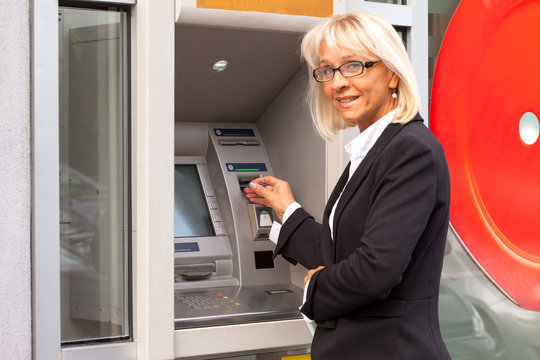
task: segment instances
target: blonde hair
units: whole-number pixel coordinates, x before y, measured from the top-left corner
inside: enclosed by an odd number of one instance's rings
[[[393,122],[404,124],[411,120],[420,109],[420,102],[419,93],[413,69],[402,41],[395,29],[386,21],[374,15],[363,12],[355,12],[345,15],[337,15],[322,22],[306,33],[301,44],[301,54],[307,63],[309,72],[308,103],[316,130],[322,138],[330,140],[336,136],[339,131],[348,125],[342,120],[338,109],[334,107],[331,101],[324,93],[323,85],[315,81],[311,75],[312,71],[319,66],[319,49],[323,39],[331,50],[338,52],[340,46],[353,51],[357,56],[366,58],[375,55],[393,72],[399,77],[397,89],[396,112]]]

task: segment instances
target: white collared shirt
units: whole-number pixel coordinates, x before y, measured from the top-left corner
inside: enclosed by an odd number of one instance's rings
[[[345,151],[348,153],[351,164],[349,170],[348,179],[340,195],[334,204],[329,219],[329,225],[331,232],[332,240],[334,235],[333,228],[333,223],[335,211],[343,192],[351,178],[369,151],[378,139],[384,130],[393,119],[396,111],[394,109],[378,120],[366,129],[344,146]]]

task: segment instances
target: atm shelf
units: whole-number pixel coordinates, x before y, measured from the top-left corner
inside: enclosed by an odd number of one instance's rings
[[[302,317],[298,309],[302,301],[302,289],[292,285],[284,285],[250,286],[230,287],[223,287],[183,290],[175,290],[175,329],[237,324],[268,321],[298,319]]]

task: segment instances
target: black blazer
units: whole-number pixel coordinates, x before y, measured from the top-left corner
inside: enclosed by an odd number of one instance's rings
[[[439,142],[423,123],[419,114],[414,120],[404,125],[393,124],[388,125],[346,185],[334,215],[334,241],[330,238],[329,216],[333,206],[347,182],[349,164],[336,185],[326,206],[322,225],[318,223],[302,208],[295,211],[282,226],[274,256],[280,254],[294,265],[298,262],[310,269],[325,265],[325,269],[316,273],[310,281],[306,302],[300,311],[318,322],[312,345],[312,360],[349,359],[385,360],[392,359],[409,360],[451,359],[440,335],[438,316],[438,295],[449,217],[450,185],[449,173],[444,152]]]

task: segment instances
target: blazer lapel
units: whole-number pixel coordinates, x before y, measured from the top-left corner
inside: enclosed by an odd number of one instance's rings
[[[323,226],[322,228],[325,233],[325,237],[329,239],[329,242],[327,243],[328,247],[323,250],[323,258],[325,262],[324,266],[325,265],[330,265],[334,263],[333,259],[335,258],[335,248],[333,244],[331,231],[329,225],[329,217],[332,209],[335,203],[339,197],[343,189],[347,182],[350,166],[350,162],[349,162],[343,172],[341,176],[335,186],[326,204],[323,216]]]
[[[362,161],[349,181],[346,185],[340,200],[335,211],[333,224],[334,234],[337,234],[337,226],[342,212],[356,190],[364,180],[368,173],[374,161],[378,156],[381,151],[385,148],[392,139],[405,125],[397,123],[390,123],[382,133],[379,138]],[[410,122],[419,120],[422,121],[422,118],[417,114],[415,118]],[[334,238],[334,240],[334,245],[336,242]]]
[[[344,187],[347,183],[349,172],[351,162],[349,162],[346,167],[343,171],[330,196],[326,204],[324,212],[324,220],[328,220],[332,209],[335,203],[339,197]]]

